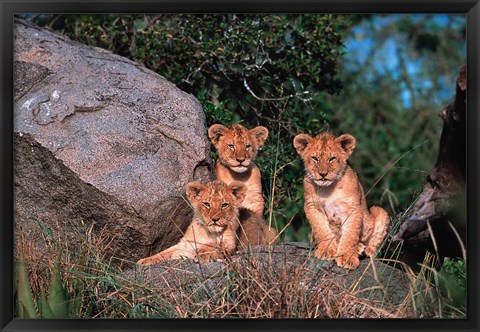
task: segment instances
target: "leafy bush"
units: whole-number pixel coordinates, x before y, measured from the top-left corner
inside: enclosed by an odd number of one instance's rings
[[[461,259],[453,259],[447,257],[444,261],[441,269],[439,272],[439,281],[441,293],[446,299],[451,308],[461,308],[465,310],[467,306],[467,273],[465,260]]]

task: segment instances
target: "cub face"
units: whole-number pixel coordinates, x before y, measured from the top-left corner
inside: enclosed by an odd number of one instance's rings
[[[243,183],[235,181],[228,185],[221,181],[216,180],[205,185],[199,182],[191,182],[187,184],[186,191],[187,196],[196,213],[211,233],[221,233],[227,226],[231,226],[235,230],[239,227],[238,220],[238,207],[244,200],[247,189]]]
[[[226,127],[219,124],[213,124],[208,131],[208,136],[218,152],[219,161],[236,173],[242,173],[247,171],[252,161],[256,156],[258,151],[268,137],[268,129],[262,126],[259,126],[249,130],[240,124],[235,124],[230,127]]]
[[[336,137],[332,134],[328,132],[323,132],[312,138],[312,137],[306,134],[300,134],[295,136],[293,144],[297,152],[302,158],[304,162],[306,171],[306,177],[318,186],[326,187],[331,185],[340,179],[345,169],[348,159],[355,147],[356,142],[353,136],[346,134]]]

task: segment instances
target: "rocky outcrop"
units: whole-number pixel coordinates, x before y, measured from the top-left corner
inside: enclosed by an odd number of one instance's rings
[[[217,315],[228,312],[231,317],[245,317],[249,308],[256,307],[258,317],[291,317],[295,314],[304,315],[308,312],[312,313],[311,318],[396,318],[412,316],[412,284],[406,273],[399,269],[376,260],[363,259],[358,269],[351,271],[339,267],[332,261],[321,261],[313,257],[313,252],[306,243],[287,243],[271,247],[265,246],[255,246],[248,252],[238,253],[228,262],[224,260],[206,263],[196,263],[191,261],[173,260],[125,271],[117,280],[123,290],[114,296],[126,297],[133,296],[127,292],[134,289],[136,293],[135,297],[149,299],[151,307],[160,310],[174,310],[180,318],[183,311],[215,318],[217,305],[222,308]],[[300,310],[300,312],[288,312],[288,310]],[[229,296],[224,296],[225,292],[230,292]]]
[[[56,246],[61,248],[60,238],[67,241],[70,248],[81,248],[85,237],[79,234],[83,229],[87,230],[92,226],[97,238],[104,237],[101,255],[113,256],[128,260],[132,260],[145,254],[150,249],[144,241],[150,236],[150,226],[133,208],[121,202],[116,198],[81,180],[77,174],[67,167],[48,150],[39,143],[29,134],[17,133],[14,138],[14,208],[15,222],[17,226],[16,235],[25,237],[29,243],[36,243],[38,252],[44,252],[42,246],[46,246],[49,241],[59,242]],[[47,241],[42,236],[53,234]]]
[[[98,48],[89,47],[19,19],[15,19],[14,34],[15,59],[14,64],[14,133],[29,135],[16,137],[15,192],[15,221],[22,226],[28,220],[36,219],[55,225],[86,221],[96,225],[109,225],[103,230],[111,241],[111,246],[118,254],[128,240],[146,244],[141,251],[131,251],[120,257],[136,259],[175,243],[189,222],[191,212],[180,197],[187,183],[195,179],[207,181],[210,177],[209,143],[206,134],[205,117],[200,104],[194,97],[181,91],[162,77],[129,60]],[[48,176],[37,173],[45,172],[44,165],[62,170],[66,175]],[[103,199],[110,200],[108,211],[104,210]],[[28,145],[32,146],[35,156],[28,156]],[[92,188],[73,192],[72,188],[87,188]],[[28,204],[36,207],[31,209],[22,208]],[[64,190],[65,199],[58,200]],[[94,202],[93,196],[103,202]],[[118,234],[120,224],[123,230]]]

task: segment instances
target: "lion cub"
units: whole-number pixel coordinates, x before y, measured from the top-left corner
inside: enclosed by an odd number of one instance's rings
[[[261,217],[248,211],[241,211],[239,207],[245,197],[247,190],[246,186],[240,182],[233,182],[229,184],[217,180],[205,185],[199,182],[191,182],[187,184],[186,191],[187,197],[194,209],[195,214],[193,219],[179,243],[155,255],[139,260],[136,264],[143,265],[149,265],[164,260],[184,257],[204,262],[231,256],[237,247],[242,248],[248,244],[255,244],[259,241],[264,241],[266,235],[261,232],[254,234],[245,234],[240,224],[240,220],[247,224],[251,224],[258,228],[257,224],[264,224]]]
[[[208,130],[208,136],[218,152],[218,160],[215,165],[215,172],[216,178],[227,183],[235,181],[239,181],[245,184],[247,188],[246,198],[241,206],[262,216],[264,209],[264,204],[261,181],[261,174],[259,169],[253,161],[256,156],[259,149],[264,143],[267,138],[269,133],[267,127],[259,126],[249,130],[239,124],[235,124],[228,128],[220,124],[214,124]]]
[[[293,144],[298,153],[303,159],[306,171],[304,179],[304,206],[307,218],[313,229],[313,235],[316,243],[315,256],[321,259],[335,259],[337,265],[350,269],[356,269],[359,265],[359,255],[365,253],[369,258],[373,256],[386,236],[390,221],[387,212],[379,206],[373,206],[368,210],[362,186],[355,172],[347,162],[355,147],[356,142],[353,136],[346,134],[336,137],[327,131],[319,134],[313,138],[306,134],[300,134],[295,137]]]

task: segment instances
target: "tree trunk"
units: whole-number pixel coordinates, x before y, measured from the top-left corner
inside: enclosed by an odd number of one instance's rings
[[[444,123],[440,139],[439,153],[435,166],[427,175],[422,191],[412,208],[408,218],[404,220],[391,241],[395,242],[405,240],[407,247],[415,251],[421,251],[428,250],[439,253],[441,257],[455,257],[464,255],[462,248],[466,238],[466,104],[466,65],[462,65],[456,83],[456,95],[441,113],[440,115]]]

